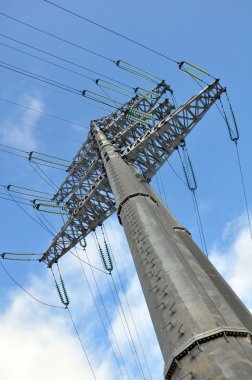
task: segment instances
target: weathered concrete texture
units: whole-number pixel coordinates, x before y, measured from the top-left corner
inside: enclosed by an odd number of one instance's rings
[[[101,131],[97,127],[96,136],[112,191],[115,197],[120,220],[123,226],[132,254],[136,268],[165,362],[165,378],[170,379],[236,379],[252,380],[252,346],[251,342],[252,320],[251,315],[232,290],[182,227],[165,207],[150,187],[132,165],[126,163],[114,149]]]

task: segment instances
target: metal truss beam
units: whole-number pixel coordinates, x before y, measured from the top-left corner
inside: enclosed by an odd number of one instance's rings
[[[155,87],[150,93],[158,92],[152,103],[148,95],[141,98],[136,97],[132,99],[121,109],[95,122],[120,153],[123,158],[133,163],[149,182],[152,177],[190,132],[225,90],[217,80],[201,91],[187,102],[172,113],[173,107],[167,99],[158,103],[166,89],[162,83]],[[114,197],[107,179],[104,167],[98,152],[98,147],[90,132],[87,139],[74,158],[69,168],[69,174],[53,199],[59,202],[65,200],[69,215],[68,220],[54,239],[52,243],[41,259],[50,266],[75,245],[92,230],[102,223],[116,210]],[[137,119],[132,122],[127,111],[127,106],[131,113],[138,112]]]

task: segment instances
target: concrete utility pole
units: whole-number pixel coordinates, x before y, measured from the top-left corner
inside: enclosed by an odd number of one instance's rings
[[[164,359],[165,363],[165,379],[234,380],[252,380],[252,319],[250,313],[193,241],[188,231],[179,224],[148,184],[155,174],[197,124],[225,90],[217,79],[175,110],[165,95],[173,92],[163,80],[150,91],[138,94],[110,114],[92,122],[89,134],[73,159],[67,171],[68,175],[52,199],[59,204],[65,201],[65,209],[68,213],[68,219],[40,259],[50,267],[117,210],[119,220],[125,231]]]
[[[165,379],[193,379],[208,380],[233,379],[252,380],[252,342],[251,338],[252,320],[250,313],[195,243],[186,229],[181,226],[166,208],[148,184],[132,164],[123,159],[97,125],[93,121],[92,128],[115,200],[119,220],[123,227],[127,238],[163,356],[165,363]]]

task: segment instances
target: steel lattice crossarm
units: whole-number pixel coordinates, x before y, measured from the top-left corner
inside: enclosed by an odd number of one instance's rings
[[[133,123],[127,121],[121,110],[99,120],[90,123],[92,131],[92,123],[99,126],[125,159],[130,160],[139,170],[148,181],[199,121],[225,90],[216,80],[201,91],[187,102],[172,113],[173,106],[166,100],[157,105],[156,101],[147,108],[144,100],[145,113],[152,110],[154,115],[158,115],[162,118],[149,119],[147,124],[142,114],[142,123],[138,113],[138,121]],[[59,192],[55,195],[55,199],[59,201],[69,196],[66,204],[70,215],[68,220],[55,237],[52,243],[41,259],[50,266],[85,237],[116,210],[114,198],[106,176],[102,162],[98,154],[98,148],[90,132],[86,141],[78,152],[69,168],[70,172],[67,180],[63,183]],[[141,103],[139,98],[134,105]]]
[[[170,115],[169,114],[157,124],[143,134],[123,150],[122,156],[133,162],[138,169],[147,180],[150,180],[165,161],[173,152],[185,138],[204,115],[225,90],[219,83],[218,79],[189,100],[187,103],[178,108],[175,112]]]
[[[169,86],[163,81],[151,90],[142,95],[136,95],[121,107],[111,114],[99,120],[99,124],[113,135],[115,130],[122,129],[122,126],[129,127],[141,123],[147,124],[146,120],[150,117],[153,119],[158,117],[162,118],[163,115],[156,105],[165,93],[170,90]],[[77,153],[72,162],[67,170],[69,173],[66,179],[62,184],[52,200],[59,202],[66,201],[70,195],[74,198],[74,194],[78,188],[81,183],[85,175],[87,180],[86,172],[88,171],[90,176],[92,176],[90,169],[92,161],[97,161],[96,170],[100,167],[100,175],[103,169],[99,162],[97,148],[89,134],[87,138]],[[128,114],[128,111],[135,114],[133,116]],[[165,103],[169,102],[165,99]]]

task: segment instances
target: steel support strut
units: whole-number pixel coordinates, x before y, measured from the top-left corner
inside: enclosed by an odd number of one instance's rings
[[[156,333],[165,363],[165,379],[191,379],[210,380],[233,379],[252,380],[252,343],[251,339],[252,325],[251,315],[229,286],[194,242],[187,230],[178,223],[134,166],[122,158],[97,125],[93,121],[92,126],[92,132],[96,140],[111,188],[116,202],[119,220],[124,229]]]

